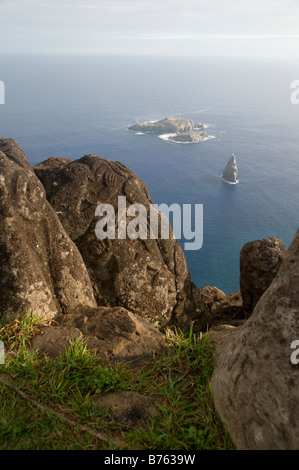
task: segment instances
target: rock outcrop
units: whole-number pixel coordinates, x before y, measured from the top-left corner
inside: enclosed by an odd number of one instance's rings
[[[224,299],[226,295],[223,291],[216,287],[206,286],[205,286],[201,288],[200,287],[199,292],[203,301],[207,307],[207,308],[212,309],[210,308],[214,305],[212,304],[218,303],[223,299]]]
[[[23,168],[31,169],[31,165],[30,165],[24,152],[18,145],[18,144],[14,139],[8,138],[0,138],[0,151],[4,153],[9,160],[15,163]]]
[[[286,252],[285,246],[281,240],[276,238],[268,238],[246,243],[243,247],[240,253],[240,288],[243,301],[245,316],[248,317],[252,312],[259,299],[269,286],[277,274],[278,271]]]
[[[121,306],[161,326],[175,319],[182,325],[189,325],[194,316],[199,317],[204,306],[196,288],[191,280],[183,252],[178,242],[174,239],[170,227],[170,239],[129,239],[98,239],[95,234],[95,227],[99,219],[95,215],[97,206],[104,203],[112,205],[118,220],[118,196],[126,196],[126,207],[136,203],[144,205],[149,215],[152,203],[148,190],[140,178],[122,164],[93,155],[87,155],[78,160],[70,162],[64,159],[50,159],[34,167],[36,174],[44,185],[48,200],[58,215],[65,229],[80,251],[90,276],[98,305],[107,306]]]
[[[71,326],[59,326],[53,325],[45,326],[43,325],[39,327],[39,333],[34,336],[31,341],[30,346],[33,350],[38,349],[42,353],[47,354],[51,358],[57,359],[60,355],[65,353],[67,349],[69,349],[71,342],[76,340],[78,341],[83,340],[83,333],[78,328]]]
[[[232,154],[232,155],[229,159],[227,164],[223,171],[222,178],[225,181],[232,184],[236,184],[239,181],[237,177],[238,173],[237,163],[236,162],[236,158],[234,154]]]
[[[244,320],[243,303],[240,291],[229,294],[227,294],[215,287],[206,286],[199,289],[199,293],[206,307],[205,318],[208,329],[218,324],[228,323],[233,324],[239,323]]]
[[[32,170],[24,153],[14,140],[0,138],[0,309],[1,315],[9,316],[29,310],[40,316],[52,317],[59,313],[64,313],[82,304],[92,306],[96,305],[90,280],[80,253],[65,231],[52,208],[47,200],[44,188]]]
[[[41,327],[41,334],[34,337],[31,343],[33,349],[37,348],[53,357],[57,357],[70,346],[70,339],[76,338],[86,340],[88,348],[96,350],[103,363],[111,365],[117,362],[128,363],[133,367],[137,367],[153,358],[155,354],[162,351],[164,347],[164,336],[152,325],[145,320],[120,307],[109,308],[105,307],[78,307],[74,312],[57,316],[50,326]]]
[[[298,230],[276,276],[256,305],[252,314],[243,326],[227,332],[222,341],[216,341],[216,362],[212,382],[212,386],[216,407],[227,426],[233,440],[238,449],[260,450],[277,449],[286,450],[299,448],[299,409],[297,405],[299,400],[299,364],[291,362],[291,355],[294,351],[291,346],[294,341],[299,339],[299,230]]]
[[[241,293],[237,291],[226,295],[221,299],[217,302],[214,303],[211,307],[211,325],[218,323],[222,323],[227,322],[231,323],[240,320],[244,319],[243,304]]]

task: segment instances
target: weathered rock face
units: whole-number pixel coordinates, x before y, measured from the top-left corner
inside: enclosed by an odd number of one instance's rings
[[[0,151],[4,153],[9,159],[17,164],[22,167],[30,169],[31,167],[23,150],[19,147],[17,142],[13,139],[7,138],[0,138]]]
[[[148,239],[118,239],[117,233],[115,239],[98,239],[95,233],[96,223],[100,220],[95,216],[96,206],[107,203],[113,206],[116,216],[116,224],[118,219],[118,196],[126,196],[126,207],[136,203],[141,204],[146,208],[149,218],[151,201],[148,191],[142,180],[122,164],[93,155],[88,155],[76,161],[69,162],[64,159],[47,160],[33,168],[45,187],[49,201],[59,217],[65,229],[80,250],[91,278],[98,305],[109,306],[121,306],[148,319],[161,325],[165,324],[175,317],[183,324],[190,322],[192,315],[199,316],[203,305],[195,287],[191,282],[184,255],[178,242],[171,238],[167,240],[149,238],[149,221],[147,221]]]
[[[237,174],[238,176],[238,170],[235,156],[233,153],[232,155],[229,159],[227,164],[223,171],[222,178],[226,181],[230,183],[237,183],[238,181]]]
[[[232,334],[227,334],[216,348],[216,363],[212,381],[212,387],[216,406],[223,420],[226,424],[233,440],[239,449],[279,449],[286,450],[299,448],[299,390],[298,386],[299,376],[299,365],[293,364],[290,359],[292,351],[291,343],[299,338],[299,230],[298,230],[274,280],[258,302],[251,316],[242,327],[234,330]]]
[[[206,286],[205,286],[201,288],[200,287],[199,292],[205,305],[210,309],[211,308],[213,304],[220,302],[226,295],[223,291],[216,287]]]
[[[215,287],[206,286],[198,290],[206,307],[206,312],[205,314],[206,322],[209,328],[213,327],[214,325],[226,323],[240,323],[240,320],[243,320],[243,304],[240,292],[235,292],[227,295],[219,289]]]
[[[85,307],[79,307],[72,313],[60,316],[55,319],[56,326],[51,326],[44,329],[45,334],[44,338],[36,336],[33,341],[32,346],[34,347],[42,345],[45,352],[52,351],[51,345],[48,338],[52,338],[54,333],[60,336],[65,334],[65,330],[72,332],[73,336],[80,337],[76,332],[81,332],[83,338],[87,339],[87,344],[90,349],[96,349],[97,353],[104,363],[111,364],[117,362],[129,363],[136,367],[143,363],[152,359],[155,353],[162,351],[164,346],[164,336],[152,325],[145,320],[121,307],[99,307],[95,308]],[[57,346],[60,354],[60,346]]]
[[[231,322],[242,319],[244,318],[242,297],[239,291],[226,295],[221,299],[219,301],[214,303],[211,307],[211,315],[212,319],[211,323],[214,324],[216,323]]]
[[[11,139],[0,139],[0,146],[6,153],[0,151],[0,313],[8,316],[30,310],[37,314],[52,317],[57,313],[62,313],[81,304],[95,306],[95,301],[90,280],[79,251],[68,236],[47,200],[44,188],[32,170],[24,154],[18,147],[17,143]]]
[[[250,315],[259,299],[269,286],[275,277],[278,271],[282,261],[286,253],[286,249],[282,241],[276,238],[265,238],[267,239],[258,240],[251,242],[245,244],[240,253],[240,286],[243,302],[245,315],[248,317]]]
[[[78,328],[66,326],[42,326],[39,328],[40,334],[35,335],[32,339],[30,345],[32,349],[38,349],[41,353],[45,353],[52,358],[58,358],[60,354],[64,354],[71,344],[71,341],[83,339],[83,334]]]

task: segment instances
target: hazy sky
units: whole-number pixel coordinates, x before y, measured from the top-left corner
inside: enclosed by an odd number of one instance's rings
[[[175,54],[215,56],[286,57],[299,57],[299,0],[85,0],[0,0],[0,53],[54,53]]]

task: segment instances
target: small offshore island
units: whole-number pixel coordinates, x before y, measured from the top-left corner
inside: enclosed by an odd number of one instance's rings
[[[145,133],[154,133],[164,140],[170,140],[179,143],[196,143],[212,138],[202,131],[205,127],[202,123],[196,123],[191,120],[170,117],[157,121],[153,121],[133,124],[128,129],[142,134]]]
[[[228,161],[226,166],[223,171],[222,178],[223,181],[230,184],[237,184],[239,181],[237,177],[238,175],[238,169],[235,155],[233,154],[232,154]]]

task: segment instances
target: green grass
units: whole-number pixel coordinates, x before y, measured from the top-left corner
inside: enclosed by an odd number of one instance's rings
[[[133,450],[142,449],[168,450],[233,449],[230,438],[216,412],[213,402],[210,381],[213,370],[213,348],[208,336],[196,337],[191,330],[188,335],[174,328],[166,331],[166,350],[149,363],[136,370],[120,364],[110,367],[105,366],[95,352],[88,349],[84,341],[72,341],[67,351],[56,360],[29,347],[30,338],[39,332],[41,320],[29,313],[22,318],[17,317],[6,324],[0,324],[0,339],[5,343],[6,357],[5,365],[0,365],[0,445],[0,449],[129,449]],[[160,412],[160,418],[149,422],[147,426],[135,428],[129,431],[121,430],[118,424],[112,421],[103,408],[96,405],[92,399],[94,394],[112,392],[116,390],[135,391],[156,398]],[[13,379],[12,385],[1,382],[4,375]],[[104,439],[99,438],[98,433],[102,433]]]

